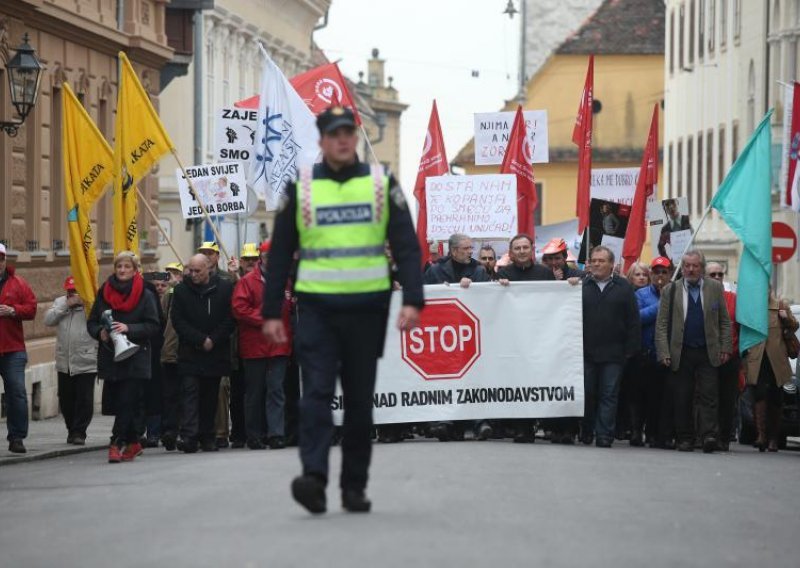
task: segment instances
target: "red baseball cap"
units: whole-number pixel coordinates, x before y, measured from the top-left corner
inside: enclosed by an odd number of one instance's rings
[[[261,253],[265,253],[270,251],[271,245],[271,241],[269,240],[264,240],[259,246],[259,252]]]
[[[651,264],[651,268],[659,267],[663,267],[669,269],[673,266],[669,258],[661,256],[654,258]]]
[[[72,276],[68,276],[65,281],[63,286],[64,290],[68,291],[72,290],[76,290],[75,282],[73,277]]]

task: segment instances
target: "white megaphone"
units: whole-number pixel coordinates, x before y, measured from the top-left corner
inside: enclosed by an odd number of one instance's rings
[[[140,346],[129,341],[125,334],[113,331],[112,328],[114,322],[111,310],[105,310],[102,314],[101,319],[102,323],[109,333],[114,345],[114,362],[120,362],[126,360],[137,352],[140,348]]]

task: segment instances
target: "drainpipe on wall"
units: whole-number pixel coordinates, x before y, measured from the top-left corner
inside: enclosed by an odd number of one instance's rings
[[[204,51],[203,36],[204,18],[201,9],[194,12],[194,77],[193,102],[194,106],[193,125],[193,156],[195,164],[203,163],[203,130],[202,126],[203,112],[202,106],[203,102],[203,55]],[[202,224],[195,221],[193,227],[194,250],[198,247],[201,241],[201,232]]]

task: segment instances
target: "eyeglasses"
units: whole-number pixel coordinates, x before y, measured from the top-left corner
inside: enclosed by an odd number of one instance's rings
[[[487,256],[484,256],[480,257],[480,260],[489,261],[496,260],[494,259],[496,258]]]
[[[724,273],[722,272],[712,272],[708,274],[710,275],[709,276],[713,278],[722,278],[724,277]]]

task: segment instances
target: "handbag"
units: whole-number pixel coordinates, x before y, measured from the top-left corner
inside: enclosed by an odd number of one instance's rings
[[[784,343],[786,347],[788,357],[792,359],[797,359],[800,354],[800,341],[795,334],[789,328],[783,327],[782,332]]]

